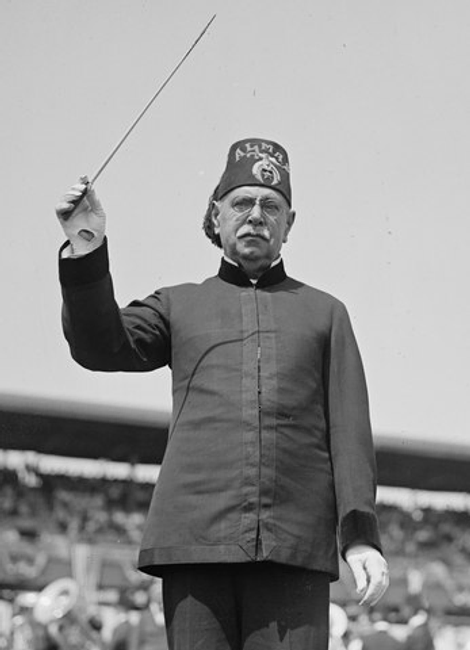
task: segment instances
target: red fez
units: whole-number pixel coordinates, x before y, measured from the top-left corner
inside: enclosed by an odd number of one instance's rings
[[[281,193],[291,207],[291,192],[289,163],[287,153],[283,147],[273,141],[256,138],[249,138],[235,142],[230,148],[225,170],[222,176],[214,199],[219,199],[235,188],[243,186],[262,186],[271,188]]]

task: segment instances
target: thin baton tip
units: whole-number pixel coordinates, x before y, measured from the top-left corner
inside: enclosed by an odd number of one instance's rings
[[[148,103],[134,121],[108,156],[92,177],[90,181],[90,186],[92,186],[127,139],[130,134],[156,99],[178,70],[202,38],[215,18],[217,14],[214,14],[210,20],[194,42],[168,76]]]

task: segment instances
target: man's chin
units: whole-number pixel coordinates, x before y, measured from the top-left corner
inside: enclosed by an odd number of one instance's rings
[[[239,252],[239,256],[241,260],[258,261],[263,261],[266,257],[266,252],[261,246],[251,245],[253,246],[247,245],[242,248]]]
[[[251,266],[256,265],[264,268],[268,268],[271,264],[273,260],[271,255],[266,254],[266,249],[262,250],[256,247],[247,247],[238,252],[238,260],[241,265],[248,264]]]
[[[238,246],[238,250],[242,253],[246,253],[253,252],[253,254],[259,255],[263,256],[266,255],[269,244],[264,238],[255,236],[251,237],[245,237],[240,240]]]

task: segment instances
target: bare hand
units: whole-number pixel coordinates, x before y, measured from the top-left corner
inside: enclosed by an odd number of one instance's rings
[[[389,584],[389,575],[388,566],[386,561],[379,551],[372,547],[364,544],[358,544],[350,547],[346,552],[345,558],[353,574],[355,580],[357,592],[361,598],[360,604],[375,605],[385,592]]]
[[[79,183],[73,185],[55,207],[56,214],[69,241],[74,255],[83,255],[99,247],[103,241],[105,233],[106,215],[94,190],[88,184],[86,177],[82,177]],[[76,201],[80,201],[77,206]]]

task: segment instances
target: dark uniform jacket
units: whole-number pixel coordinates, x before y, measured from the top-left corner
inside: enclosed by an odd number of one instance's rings
[[[158,575],[166,564],[272,561],[328,572],[333,580],[338,577],[337,532],[342,553],[351,542],[364,542],[380,548],[375,509],[375,465],[363,368],[346,309],[336,298],[286,276],[282,262],[270,268],[254,286],[240,268],[223,260],[218,275],[198,284],[185,284],[161,289],[121,310],[114,300],[106,244],[83,258],[59,261],[64,303],[63,326],[74,359],[88,369],[106,371],[149,371],[169,364],[173,373],[173,408],[168,444],[148,515],[138,563],[143,571]]]

